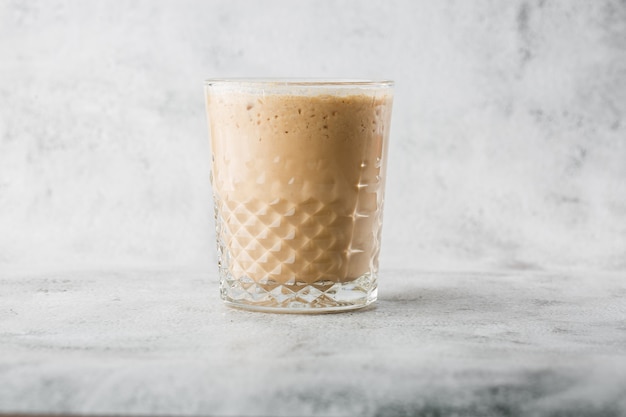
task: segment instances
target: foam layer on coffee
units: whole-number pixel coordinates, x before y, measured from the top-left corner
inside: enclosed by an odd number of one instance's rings
[[[259,283],[279,283],[284,284],[350,281],[362,275],[376,271],[381,232],[386,148],[391,112],[391,97],[380,91],[340,96],[323,94],[260,94],[230,91],[210,94],[208,103],[213,153],[212,178],[216,204],[221,266],[236,278],[247,277]]]

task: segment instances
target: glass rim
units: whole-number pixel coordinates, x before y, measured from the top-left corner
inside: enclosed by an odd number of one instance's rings
[[[394,86],[394,81],[386,79],[381,80],[359,79],[323,78],[249,78],[244,77],[240,78],[209,78],[204,81],[204,85],[208,87],[223,85],[242,85],[254,87],[327,87],[365,87],[390,88]]]

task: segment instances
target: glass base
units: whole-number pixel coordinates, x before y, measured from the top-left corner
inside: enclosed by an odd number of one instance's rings
[[[300,313],[309,314],[338,312],[359,309],[367,306],[377,300],[377,279],[375,274],[367,273],[352,281],[346,282],[319,281],[314,283],[292,283],[281,284],[268,280],[264,282],[257,282],[247,277],[236,279],[227,271],[221,271],[221,279],[220,284],[221,296],[227,306],[262,312],[281,313]]]

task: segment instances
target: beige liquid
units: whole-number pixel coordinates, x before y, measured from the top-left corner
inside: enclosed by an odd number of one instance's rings
[[[207,107],[210,119],[213,157],[212,179],[217,211],[218,232],[222,266],[236,279],[248,277],[257,282],[287,284],[351,281],[368,273],[377,273],[380,242],[385,168],[384,164],[391,112],[391,97],[380,92],[345,96],[273,94],[269,95],[230,92],[210,94]]]

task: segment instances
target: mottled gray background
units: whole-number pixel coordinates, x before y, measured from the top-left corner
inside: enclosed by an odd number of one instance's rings
[[[461,269],[626,269],[626,2],[618,0],[508,1],[188,1],[4,1],[0,1],[0,269],[147,266],[212,268],[215,261],[209,179],[209,151],[202,90],[202,79],[218,76],[274,76],[392,78],[397,82],[388,182],[382,262],[383,268]]]

